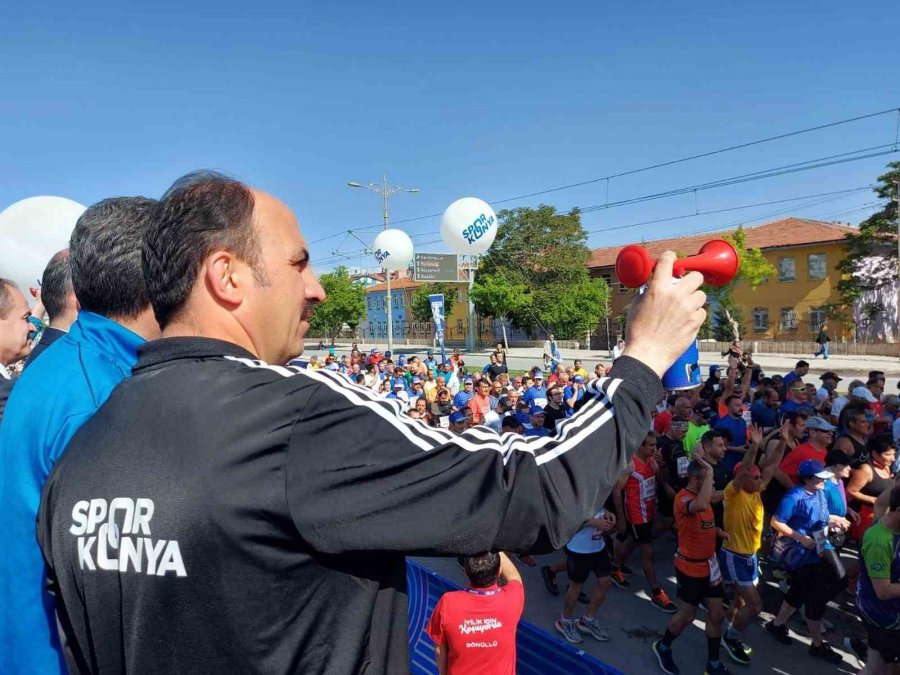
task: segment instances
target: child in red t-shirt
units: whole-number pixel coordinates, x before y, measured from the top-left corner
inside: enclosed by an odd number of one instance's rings
[[[469,584],[465,590],[447,592],[440,599],[435,607],[426,631],[435,644],[436,660],[441,675],[516,675],[516,627],[524,608],[524,590],[521,577],[513,563],[503,552],[482,554],[465,559],[465,569]],[[507,583],[502,588],[498,584],[501,576]]]

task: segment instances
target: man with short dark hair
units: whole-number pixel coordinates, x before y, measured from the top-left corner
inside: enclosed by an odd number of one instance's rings
[[[45,350],[59,338],[67,333],[71,325],[77,318],[78,304],[72,283],[68,249],[63,249],[51,258],[42,275],[40,293],[40,300],[47,313],[49,324],[42,332],[40,339],[32,348],[24,366],[26,368]]]
[[[711,506],[713,487],[712,468],[705,462],[702,453],[695,453],[695,458],[687,468],[688,486],[676,495],[675,513],[678,530],[678,547],[675,557],[675,567],[680,607],[668,623],[663,638],[653,643],[652,647],[661,669],[669,675],[676,675],[680,672],[674,660],[672,647],[675,640],[695,618],[699,604],[703,603],[708,611],[705,627],[708,658],[705,671],[707,675],[721,675],[729,673],[720,660],[721,629],[725,614],[723,605],[724,591],[721,574],[716,557],[717,540],[722,533],[716,522]]]
[[[8,367],[27,357],[29,347],[29,334],[32,328],[30,321],[31,313],[26,299],[13,282],[0,278],[0,422],[3,418],[6,404],[14,383]]]
[[[4,553],[0,578],[17,580],[13,583],[0,585],[0,606],[4,607],[0,623],[3,651],[2,661],[14,672],[52,673],[65,671],[53,614],[53,599],[43,590],[44,562],[34,537],[40,492],[54,465],[60,460],[71,438],[96,412],[118,383],[130,375],[140,345],[159,334],[147,294],[141,265],[140,244],[156,203],[152,200],[139,197],[106,199],[88,208],[77,221],[70,240],[69,257],[72,284],[80,307],[76,323],[24,371],[12,394],[0,433],[0,493],[5,512],[5,525],[0,541]]]
[[[504,552],[482,554],[465,558],[463,564],[469,586],[464,590],[447,592],[438,601],[432,613],[426,632],[435,644],[435,656],[440,675],[451,675],[476,672],[503,675],[516,675],[516,628],[524,607],[524,590],[521,576],[515,566]],[[503,586],[498,585],[500,580],[506,581]]]
[[[782,393],[785,394],[795,381],[802,381],[802,378],[805,377],[809,370],[809,363],[804,360],[799,360],[796,364],[794,369],[784,376],[782,382]]]
[[[543,552],[561,547],[590,515],[650,426],[650,409],[662,394],[660,376],[694,338],[705,317],[702,275],[693,271],[673,283],[674,252],[662,254],[646,292],[631,306],[629,346],[607,379],[593,384],[564,437],[531,439],[478,427],[453,435],[401,415],[398,406],[328,370],[295,369],[281,365],[301,353],[314,306],[325,299],[296,218],[282,201],[227,177],[205,173],[182,178],[163,196],[144,238],[143,257],[150,300],[164,336],[143,346],[132,374],[72,441],[44,488],[38,535],[63,612],[72,663],[101,663],[112,673],[151,667],[156,672],[400,673],[409,671],[405,555],[474,555],[492,549]]]

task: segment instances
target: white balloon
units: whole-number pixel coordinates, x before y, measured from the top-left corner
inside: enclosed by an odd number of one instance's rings
[[[479,255],[488,251],[496,236],[498,223],[496,215],[490,205],[481,199],[469,197],[460,199],[452,203],[444,212],[441,223],[441,235],[444,243],[453,252],[462,255]]]
[[[76,222],[86,207],[70,199],[53,196],[36,196],[15,202],[0,213],[0,240],[3,249],[0,255],[0,276],[11,279],[28,298],[27,288],[36,285],[51,257],[57,252],[68,247],[70,236]]]
[[[413,259],[413,243],[406,233],[398,229],[387,229],[378,234],[373,244],[375,260],[379,266],[390,271],[394,271],[406,269]]]

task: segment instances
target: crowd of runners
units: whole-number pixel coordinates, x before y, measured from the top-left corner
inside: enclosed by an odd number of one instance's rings
[[[789,373],[766,375],[737,342],[697,389],[670,393],[659,403],[649,432],[606,500],[552,562],[539,569],[548,593],[561,596],[561,611],[554,625],[565,640],[576,645],[587,636],[605,643],[611,636],[602,621],[602,607],[610,588],[646,584],[651,604],[671,616],[653,650],[664,673],[678,673],[674,643],[701,608],[706,612],[707,674],[728,672],[721,658],[723,651],[737,664],[751,665],[753,647],[742,638],[763,608],[758,586],[762,572],[779,581],[784,595],[779,613],[764,625],[769,637],[787,645],[794,642],[787,621],[801,607],[811,639],[808,656],[834,665],[843,659],[824,639],[826,607],[842,592],[854,595],[865,628],[847,642],[871,673],[883,672],[900,660],[900,599],[900,565],[896,564],[900,530],[892,529],[900,492],[892,492],[897,471],[898,396],[884,393],[885,373],[872,370],[865,379],[846,381],[833,371],[811,379],[808,362],[801,360]],[[489,424],[507,433],[544,436],[577,410],[586,383],[608,372],[602,362],[588,370],[581,361],[541,363],[522,375],[509,373],[504,346],[498,343],[486,364],[454,352],[441,362],[430,349],[422,356],[356,350],[338,357],[334,350],[306,367],[334,369],[388,397],[402,399],[409,416],[459,432],[474,425]],[[676,537],[677,599],[671,599],[657,579],[655,546],[660,537]],[[840,555],[843,550],[858,552],[861,564]],[[590,576],[597,579],[589,595],[583,589]],[[530,555],[520,555],[521,563],[535,565]],[[629,562],[640,569],[643,579],[636,578]]]

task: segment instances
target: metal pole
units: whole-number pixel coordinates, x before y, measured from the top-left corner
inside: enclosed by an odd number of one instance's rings
[[[392,310],[391,273],[388,269],[384,269],[386,280],[387,323],[387,333],[388,345],[387,349],[391,352],[393,357],[393,341]],[[382,190],[383,204],[383,215],[384,229],[387,230],[389,225],[389,198],[386,174],[383,174],[383,186]]]

